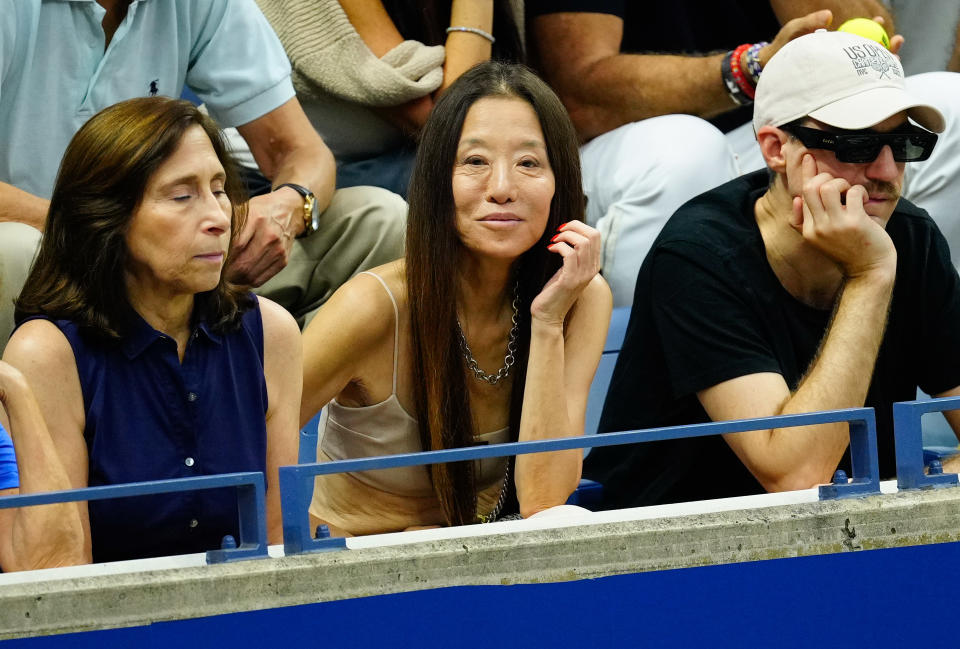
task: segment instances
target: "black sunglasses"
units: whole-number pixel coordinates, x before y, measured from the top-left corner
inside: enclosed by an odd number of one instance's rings
[[[891,146],[894,160],[898,162],[914,162],[928,159],[938,139],[936,134],[911,124],[906,124],[892,132],[857,131],[846,133],[838,133],[806,127],[793,123],[778,127],[795,136],[808,148],[829,150],[835,153],[838,161],[849,163],[869,163],[876,159],[885,145]]]

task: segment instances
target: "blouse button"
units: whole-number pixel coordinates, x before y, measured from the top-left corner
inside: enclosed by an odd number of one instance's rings
[[[186,457],[188,458],[185,458],[184,463],[187,467],[193,467],[195,463],[194,458],[190,457]]]
[[[188,392],[187,397],[188,401],[193,402],[197,401],[198,397],[197,393],[193,392]]]
[[[189,523],[189,527],[191,528],[195,528],[197,527],[199,523],[197,519],[191,519]]]

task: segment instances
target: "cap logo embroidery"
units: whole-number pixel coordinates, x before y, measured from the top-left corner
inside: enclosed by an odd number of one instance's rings
[[[850,59],[858,76],[866,76],[871,69],[878,73],[880,79],[889,78],[888,72],[897,77],[903,78],[903,73],[894,56],[883,46],[864,43],[842,48]]]

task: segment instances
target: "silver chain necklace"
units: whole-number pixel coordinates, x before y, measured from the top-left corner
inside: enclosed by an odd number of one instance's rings
[[[481,523],[488,523],[496,521],[504,505],[506,497],[510,472],[510,465],[509,458],[507,458],[505,473],[503,480],[501,483],[498,499],[493,508],[487,515],[477,514],[477,520]]]
[[[515,356],[519,322],[519,283],[516,282],[514,288],[514,296],[512,304],[512,326],[509,333],[507,347],[503,366],[494,374],[487,374],[479,366],[477,361],[474,357],[463,332],[458,318],[457,320],[457,329],[463,354],[468,366],[478,380],[483,381],[491,385],[495,385],[507,376],[515,362]]]

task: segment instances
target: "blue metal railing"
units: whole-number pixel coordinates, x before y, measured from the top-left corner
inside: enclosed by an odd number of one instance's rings
[[[0,509],[69,502],[102,500],[107,499],[231,487],[236,487],[240,538],[236,547],[207,551],[207,563],[219,563],[244,559],[268,557],[265,512],[265,488],[264,477],[261,472],[242,472],[216,475],[101,486],[41,493],[0,497]]]
[[[893,411],[898,489],[917,489],[956,485],[958,481],[958,474],[925,474],[921,419],[924,414],[960,408],[960,397],[949,397],[945,398],[893,403]]]
[[[307,514],[315,476],[511,456],[533,453],[589,448],[762,430],[843,422],[849,422],[852,472],[851,481],[819,486],[820,499],[864,496],[879,493],[879,476],[875,416],[872,408],[853,408],[831,411],[667,427],[556,439],[521,442],[279,467],[285,553],[289,555],[343,548],[346,542],[341,538],[313,539]],[[236,487],[240,529],[239,547],[208,551],[207,560],[212,563],[267,556],[264,477],[262,473],[250,472],[95,487],[73,490],[4,497],[0,497],[0,509],[16,507],[228,487]],[[957,475],[925,475],[920,421],[922,414],[960,408],[960,397],[893,404],[898,485],[901,490],[958,484]]]
[[[289,555],[309,552],[328,551],[344,547],[344,540],[339,538],[315,539],[311,534],[308,510],[315,476],[500,457],[533,453],[588,448],[761,430],[844,422],[849,422],[852,478],[849,483],[820,486],[820,499],[861,496],[879,493],[879,469],[878,465],[875,416],[872,408],[847,409],[740,420],[715,422],[546,440],[518,442],[483,446],[279,467],[285,554]]]

